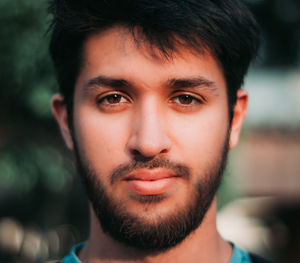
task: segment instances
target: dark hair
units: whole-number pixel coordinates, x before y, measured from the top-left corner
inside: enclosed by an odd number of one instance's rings
[[[259,42],[259,29],[251,13],[241,0],[84,0],[51,0],[49,6],[49,12],[54,15],[50,29],[52,33],[50,47],[50,52],[53,59],[61,94],[64,95],[70,118],[72,114],[74,86],[80,70],[83,44],[89,35],[116,25],[122,25],[129,29],[133,34],[137,43],[140,39],[145,40],[151,45],[159,49],[164,56],[169,57],[182,45],[186,45],[198,52],[209,51],[219,63],[223,71],[226,80],[230,117],[232,117],[233,107],[236,101],[236,92],[241,86],[251,60],[257,53]],[[138,37],[136,34],[138,28]]]

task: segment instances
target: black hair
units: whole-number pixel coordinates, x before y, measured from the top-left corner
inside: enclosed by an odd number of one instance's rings
[[[89,35],[117,25],[123,25],[131,31],[137,43],[142,39],[160,51],[164,56],[169,57],[182,45],[187,46],[199,53],[209,51],[219,63],[223,71],[227,86],[228,99],[230,118],[232,118],[233,108],[236,102],[236,92],[242,86],[244,77],[251,61],[257,53],[259,42],[259,28],[252,15],[242,0],[84,0],[49,0],[49,12],[54,16],[50,28],[52,32],[50,46],[50,51],[54,64],[61,93],[66,101],[69,118],[72,114],[74,86],[81,67],[83,44]],[[137,29],[139,35],[135,36]]]

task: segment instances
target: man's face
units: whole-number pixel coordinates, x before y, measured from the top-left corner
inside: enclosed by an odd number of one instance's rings
[[[84,47],[83,65],[76,83],[74,95],[73,130],[74,134],[73,141],[67,143],[71,149],[75,145],[80,171],[85,179],[92,204],[102,226],[103,230],[122,242],[142,248],[169,247],[179,242],[199,225],[214,196],[221,177],[230,140],[230,127],[225,81],[222,71],[214,58],[208,53],[200,55],[183,48],[169,60],[159,56],[154,58],[147,44],[138,47],[128,32],[124,29],[116,27],[89,37]],[[158,235],[165,231],[165,240],[175,232],[180,232],[180,228],[184,228],[185,233],[179,233],[180,237],[172,241],[168,240],[169,245],[153,239],[164,239]],[[138,235],[138,231],[149,232],[145,242]],[[123,229],[123,238],[117,235]],[[136,238],[136,242],[131,242],[129,238]],[[158,236],[150,235],[156,231]]]

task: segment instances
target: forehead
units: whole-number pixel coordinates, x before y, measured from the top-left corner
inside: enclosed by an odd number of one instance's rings
[[[117,26],[92,35],[86,40],[83,50],[83,58],[79,81],[91,79],[101,75],[109,77],[124,78],[130,81],[142,83],[146,85],[154,87],[160,82],[173,78],[190,78],[202,76],[211,81],[217,83],[220,88],[226,88],[223,73],[218,63],[209,52],[203,52],[203,54],[196,53],[193,49],[184,46],[177,48],[171,57],[167,57],[159,50],[151,45],[146,41],[142,39],[136,41],[130,31],[123,27]]]

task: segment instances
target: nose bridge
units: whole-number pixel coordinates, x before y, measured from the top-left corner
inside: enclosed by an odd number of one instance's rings
[[[170,147],[170,141],[166,133],[166,123],[167,125],[166,115],[158,99],[153,96],[148,96],[140,102],[136,110],[135,115],[134,121],[132,127],[132,133],[130,139],[129,138],[130,143],[129,145],[132,151],[138,152],[142,155],[147,156],[154,156],[160,153],[163,153],[168,151]]]
[[[151,134],[150,138],[151,137],[155,135],[161,135],[162,125],[163,113],[158,104],[158,103],[154,97],[151,97],[146,99],[145,100],[141,105],[141,109],[138,113],[137,123],[137,127],[138,131],[139,132],[141,137],[149,137]]]

